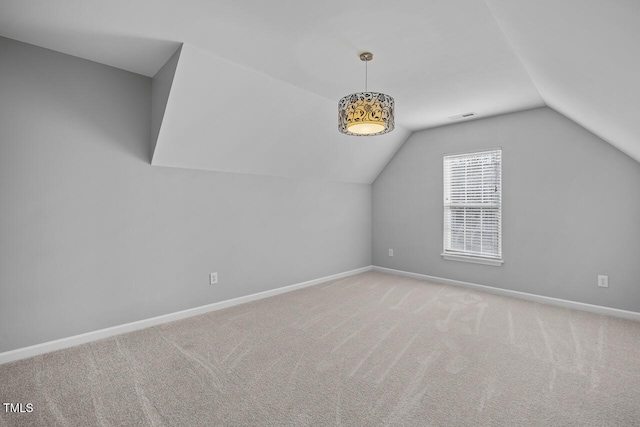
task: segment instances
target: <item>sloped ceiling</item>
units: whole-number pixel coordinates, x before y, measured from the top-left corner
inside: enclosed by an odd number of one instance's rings
[[[487,0],[503,30],[547,105],[568,117],[640,162],[640,0]]]
[[[633,78],[640,73],[640,60],[634,45],[640,38],[638,2],[630,0],[535,0],[474,0],[322,1],[152,0],[96,2],[77,0],[3,0],[0,6],[1,35],[154,77],[161,68],[165,70],[154,79],[154,133],[157,137],[152,163],[157,165],[360,183],[371,183],[412,131],[452,123],[449,117],[473,111],[479,118],[548,104],[632,156],[640,160],[640,124],[635,118],[640,87]],[[369,64],[369,89],[390,94],[396,99],[396,131],[383,136],[364,138],[343,136],[337,132],[337,99],[364,88],[364,67],[356,55],[365,49],[374,52],[374,61]],[[162,67],[182,45],[171,66]]]
[[[157,165],[278,176],[363,183],[371,183],[409,134],[408,130],[398,127],[391,133],[372,138],[353,138],[337,132],[337,108],[335,102],[247,67],[242,66],[185,43],[182,48],[153,156],[153,164]]]

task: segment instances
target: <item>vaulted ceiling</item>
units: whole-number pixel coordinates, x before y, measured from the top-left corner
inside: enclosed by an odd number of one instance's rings
[[[153,77],[154,165],[361,183],[371,183],[412,131],[453,123],[449,117],[475,111],[477,118],[548,105],[640,161],[639,84],[635,81],[640,73],[640,2],[633,0],[434,0],[361,1],[239,0],[154,0],[91,2],[80,0],[0,0],[0,35]],[[369,89],[390,94],[396,99],[396,131],[386,135],[366,138],[345,136],[337,132],[337,100],[346,94],[363,90],[364,68],[356,55],[365,49],[374,52],[374,60],[369,65]]]

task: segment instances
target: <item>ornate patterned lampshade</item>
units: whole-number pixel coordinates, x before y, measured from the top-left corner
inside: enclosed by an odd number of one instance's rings
[[[339,120],[338,127],[339,131],[347,135],[364,136],[373,136],[388,133],[394,129],[394,99],[390,96],[382,93],[366,91],[367,77],[365,74],[365,92],[354,93],[341,98],[338,105]],[[373,55],[367,51],[360,54],[360,59],[366,63],[372,59]]]
[[[339,102],[339,128],[340,132],[350,135],[365,136],[377,135],[387,133],[394,129],[394,99],[390,96],[385,94],[374,92],[360,92],[345,96]]]

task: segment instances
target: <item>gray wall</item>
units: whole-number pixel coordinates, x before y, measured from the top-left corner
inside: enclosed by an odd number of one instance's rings
[[[371,185],[300,181],[268,177],[153,167],[149,165],[151,79],[0,37],[0,352],[309,280],[371,264]],[[208,285],[208,272],[219,272],[219,286]]]
[[[373,265],[457,280],[640,312],[640,164],[566,118],[547,107],[533,110],[432,129],[413,134],[373,184]],[[442,249],[443,200],[442,158],[445,154],[497,146],[503,147],[503,267],[496,267],[442,260]],[[609,288],[597,288],[597,274],[609,275]],[[394,257],[388,257],[388,248],[394,248]]]

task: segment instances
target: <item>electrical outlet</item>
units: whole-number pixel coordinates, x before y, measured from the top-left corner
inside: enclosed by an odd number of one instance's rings
[[[598,275],[598,286],[607,288],[608,286],[608,276],[600,275]]]
[[[213,285],[218,283],[218,276],[217,272],[212,272],[214,273],[210,273],[210,285]]]
[[[389,249],[388,252],[389,257],[393,257],[393,249]]]

